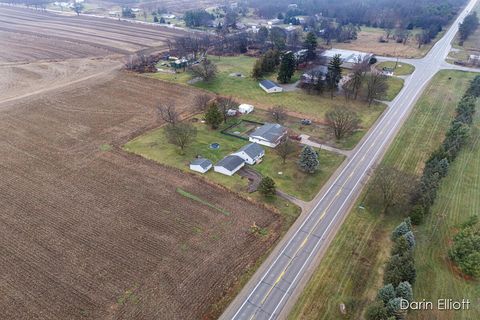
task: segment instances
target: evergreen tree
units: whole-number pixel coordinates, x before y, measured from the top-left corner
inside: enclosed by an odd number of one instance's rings
[[[311,60],[315,59],[316,53],[316,49],[318,44],[317,42],[317,38],[314,32],[310,31],[307,35],[304,44],[304,48],[307,49],[307,60]]]
[[[401,306],[401,298],[394,298],[387,303],[386,306],[388,316],[393,316],[398,320],[404,319],[406,315],[407,310],[402,309]]]
[[[158,17],[155,15],[153,19],[153,22],[158,23],[159,21]]]
[[[392,284],[389,283],[380,289],[379,290],[377,296],[377,298],[381,300],[385,304],[386,304],[392,299],[396,297],[395,290]]]
[[[276,195],[276,190],[275,183],[273,179],[267,176],[265,177],[263,177],[261,181],[258,189],[260,193],[266,197],[272,197]]]
[[[283,55],[280,65],[280,68],[277,79],[282,83],[288,83],[293,75],[295,71],[296,64],[293,52],[289,51]]]
[[[404,236],[402,236],[396,239],[391,251],[391,255],[403,255],[410,254],[411,250],[411,248],[408,242]]]
[[[205,119],[206,123],[210,125],[212,129],[218,129],[219,125],[221,124],[223,120],[223,116],[216,103],[211,103],[205,115]]]
[[[409,249],[412,250],[413,250],[416,244],[415,237],[412,231],[410,231],[401,236],[403,238],[407,241]]]
[[[398,286],[401,282],[406,281],[412,284],[415,282],[416,276],[416,272],[414,264],[413,257],[410,253],[405,255],[395,255],[390,258],[386,265],[384,275],[384,283],[390,283],[395,286]]]
[[[383,320],[387,319],[388,316],[386,308],[384,306],[383,302],[379,301],[377,301],[368,306],[365,313],[365,319],[368,320]]]
[[[309,146],[305,146],[302,151],[300,155],[300,158],[298,163],[301,169],[305,172],[309,173],[313,173],[318,169],[319,163],[319,156],[317,152],[311,147]]]
[[[410,302],[412,301],[413,297],[413,292],[411,284],[407,281],[404,281],[399,284],[395,290],[396,297],[405,299],[406,300]]]
[[[392,240],[396,240],[399,237],[405,234],[410,231],[411,231],[411,226],[405,221],[404,221],[398,225],[394,230],[392,233]]]
[[[342,77],[342,66],[343,62],[341,60],[341,56],[340,54],[336,54],[329,63],[328,66],[328,70],[332,73],[332,77],[334,80],[337,86]]]

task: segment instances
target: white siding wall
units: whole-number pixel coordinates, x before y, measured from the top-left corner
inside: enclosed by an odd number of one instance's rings
[[[261,145],[267,146],[273,148],[277,147],[276,146],[275,144],[270,143],[266,141],[251,137],[249,137],[249,141],[251,142],[255,142]]]
[[[237,167],[237,168],[232,171],[230,171],[226,169],[223,167],[218,166],[214,166],[214,171],[217,172],[221,173],[228,176],[231,176],[241,168],[244,166],[244,163],[243,163]]]

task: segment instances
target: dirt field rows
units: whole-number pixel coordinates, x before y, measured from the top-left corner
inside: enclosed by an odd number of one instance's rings
[[[136,38],[132,35],[142,27],[99,21],[88,25],[82,19],[45,16],[25,11],[21,16],[24,20],[8,17],[15,9],[0,7],[0,41],[0,191],[0,319],[207,319],[215,317],[218,310],[214,307],[246,271],[258,261],[279,237],[283,219],[275,213],[194,177],[123,152],[120,146],[134,136],[159,125],[153,107],[165,97],[176,101],[183,115],[191,114],[197,89],[174,85],[120,71],[121,52],[157,45],[172,35],[163,33],[148,29]],[[254,235],[249,231],[253,223],[270,231],[267,236]],[[59,40],[76,32],[81,27],[83,39]],[[113,35],[116,31],[132,34],[124,39]]]
[[[99,19],[82,16],[78,17],[56,15],[46,12],[4,6],[0,6],[0,39],[2,43],[0,50],[0,64],[11,62],[26,61],[24,62],[51,59],[58,59],[79,58],[93,56],[104,56],[114,54],[125,54],[151,47],[166,48],[166,41],[177,36],[182,32],[159,27],[158,28],[107,19]]]
[[[200,183],[197,179],[123,153],[115,148],[111,151],[100,151],[100,145],[114,141],[120,143],[136,131],[154,123],[153,104],[164,96],[175,98],[187,111],[193,100],[193,91],[185,92],[183,88],[115,71],[110,74],[45,94],[1,104],[0,119],[0,194],[2,206],[0,228],[1,246],[0,309],[7,318],[73,319],[86,317],[94,319],[104,318],[195,319],[208,312],[210,305],[218,301],[236,278],[263,253],[268,245],[275,241],[280,223],[278,216],[222,190]],[[232,213],[227,216],[183,197],[176,192],[177,186]],[[254,223],[271,229],[271,237],[264,238],[249,234],[249,227]]]

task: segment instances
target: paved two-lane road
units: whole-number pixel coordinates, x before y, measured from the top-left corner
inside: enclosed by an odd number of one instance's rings
[[[248,320],[253,319],[276,319],[285,317],[296,297],[313,271],[315,265],[314,261],[326,248],[358,196],[372,168],[381,158],[394,137],[406,119],[418,98],[424,90],[426,85],[439,70],[447,67],[445,60],[451,48],[451,43],[458,30],[458,25],[474,6],[477,0],[471,0],[450,28],[423,59],[403,60],[415,65],[416,71],[406,79],[404,88],[390,105],[381,118],[357,147],[340,170],[321,192],[311,210],[293,226],[279,245],[221,317],[222,319]]]

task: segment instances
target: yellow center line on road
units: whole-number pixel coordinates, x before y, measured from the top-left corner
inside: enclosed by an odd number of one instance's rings
[[[305,245],[315,229],[323,219],[330,208],[341,193],[347,183],[350,182],[352,176],[356,169],[358,168],[372,148],[376,145],[377,139],[382,135],[385,130],[385,126],[380,133],[374,141],[366,151],[364,155],[361,160],[357,163],[350,174],[345,181],[339,188],[339,189],[327,207],[323,212],[315,224],[308,232],[302,242],[293,255],[289,260],[289,262],[284,268],[281,273],[277,278],[273,285],[271,285],[269,289],[265,294],[261,302],[262,305],[269,296],[274,288],[281,280],[286,273],[286,271],[292,263],[293,259]],[[255,318],[257,312],[254,312],[249,319],[251,320]]]

